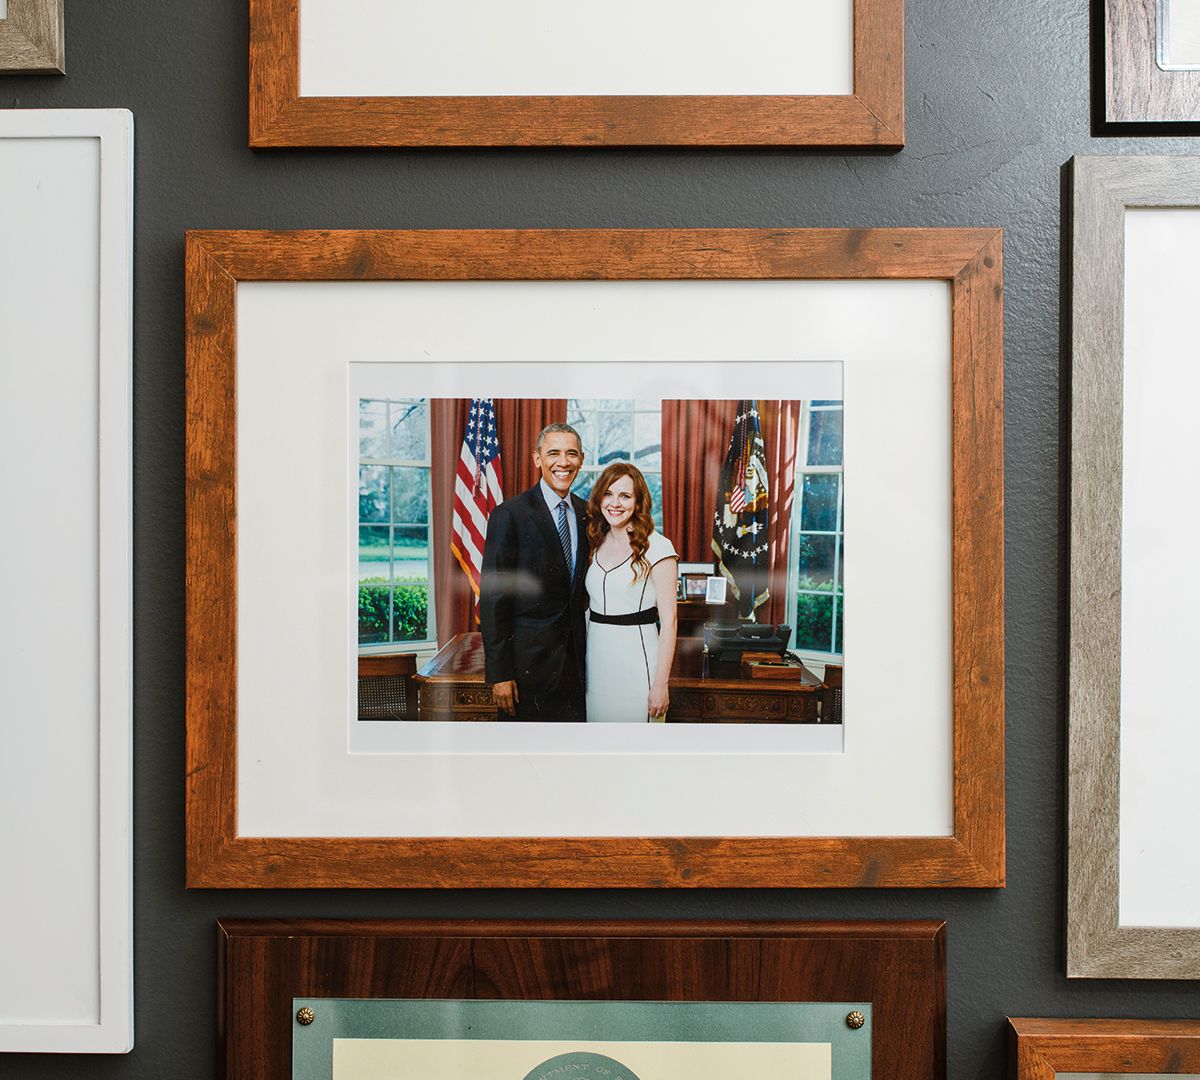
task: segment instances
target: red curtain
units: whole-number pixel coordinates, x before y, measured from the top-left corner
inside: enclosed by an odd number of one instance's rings
[[[711,546],[713,516],[720,473],[728,447],[738,403],[734,401],[664,400],[662,404],[663,485],[663,534],[672,541],[683,562],[712,562],[714,558]]]
[[[683,562],[712,562],[714,557],[711,546],[713,520],[719,480],[737,412],[737,401],[677,401],[663,401],[662,423],[663,443],[663,534],[672,540]],[[768,525],[770,600],[756,612],[758,622],[784,622],[787,618],[787,579],[790,548],[790,518],[792,509],[801,402],[784,400],[759,400],[760,426],[765,448],[770,506]]]
[[[432,523],[434,542],[434,588],[438,644],[441,648],[457,634],[475,630],[473,595],[466,577],[450,549],[454,494],[454,475],[461,452],[470,403],[469,399],[435,399],[429,400],[432,444]],[[567,407],[566,399],[495,399],[495,405],[500,441],[504,496],[508,498],[533,486],[539,475],[533,464],[532,455],[538,433],[549,423],[565,422]]]

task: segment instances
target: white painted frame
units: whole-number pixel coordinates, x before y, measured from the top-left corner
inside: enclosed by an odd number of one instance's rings
[[[62,815],[84,815],[95,824],[98,946],[95,961],[99,1008],[95,1024],[61,1019],[72,1011],[66,1001],[60,1015],[0,1023],[0,1052],[124,1053],[133,1046],[132,731],[132,250],[133,118],[127,110],[4,110],[0,112],[0,140],[99,140],[99,166],[93,185],[99,228],[95,237],[98,291],[96,307],[77,315],[56,304],[56,279],[45,280],[46,308],[31,312],[25,332],[54,320],[95,319],[97,378],[92,382],[62,378],[61,395],[87,395],[79,406],[95,415],[97,439],[90,465],[96,469],[90,482],[98,493],[95,536],[76,538],[77,546],[94,543],[95,581],[64,575],[47,581],[45,589],[74,593],[90,587],[96,590],[98,619],[94,637],[96,685],[84,689],[96,699],[95,790],[69,790],[60,779]],[[0,828],[38,831],[37,842],[53,849],[56,822],[13,811],[0,790]],[[0,919],[4,919],[20,888],[26,906],[39,881],[27,875],[7,881],[0,893]],[[0,322],[0,364],[52,364],[54,354],[32,356],[5,349],[5,326]],[[5,469],[43,468],[43,457],[26,447],[24,455],[7,459]],[[44,935],[47,964],[54,964],[55,925],[49,914],[44,925],[29,928]],[[57,760],[33,760],[28,767],[40,770],[39,782],[54,783]],[[32,252],[39,240],[34,231],[9,230],[8,244],[26,242]],[[20,716],[20,702],[10,702],[0,686],[0,705]],[[22,264],[22,249],[8,247],[3,258]],[[20,612],[0,606],[0,621],[20,618]],[[63,679],[71,679],[71,664],[62,658],[57,669]],[[55,646],[38,640],[33,647],[43,653]],[[53,172],[43,161],[38,179]],[[0,988],[6,976],[5,964],[0,963]],[[14,340],[22,327],[9,324]]]

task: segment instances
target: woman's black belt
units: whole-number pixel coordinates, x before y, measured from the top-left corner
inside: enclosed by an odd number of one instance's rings
[[[595,623],[628,626],[655,624],[659,617],[657,607],[646,609],[626,614],[608,615],[590,611],[590,621]]]

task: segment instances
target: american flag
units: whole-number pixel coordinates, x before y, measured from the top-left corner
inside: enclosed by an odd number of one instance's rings
[[[769,566],[768,522],[769,496],[765,450],[756,400],[741,400],[738,406],[727,454],[721,473],[714,517],[712,547],[717,560],[717,569],[730,583],[741,618],[752,618],[754,610],[768,600],[767,577]]]
[[[456,468],[453,510],[451,550],[467,577],[474,594],[474,613],[476,624],[479,619],[479,584],[484,544],[490,512],[503,500],[501,463],[493,399],[472,399],[460,458]]]

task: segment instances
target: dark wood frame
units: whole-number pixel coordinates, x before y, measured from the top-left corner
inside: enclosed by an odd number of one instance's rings
[[[1014,1018],[1009,1020],[1010,1060],[1015,1080],[1054,1080],[1057,1073],[1125,1073],[1163,1075],[1200,1072],[1200,1020],[1155,1021],[1138,1020]]]
[[[6,19],[0,20],[0,73],[65,74],[64,17],[64,0],[8,0]]]
[[[1164,70],[1157,63],[1157,0],[1103,0],[1104,34],[1104,121],[1110,123],[1167,124],[1200,123],[1200,71]]]
[[[778,1001],[872,1002],[872,1075],[897,1080],[945,1080],[945,924],[936,922],[829,923],[767,922],[449,922],[298,920],[221,920],[218,924],[218,1076],[228,1080],[290,1080],[294,997],[563,1000]]]
[[[187,235],[187,558],[187,874],[190,887],[996,887],[1004,884],[1003,260],[1001,231],[993,229],[825,230],[522,230],[371,232],[192,232]],[[237,829],[236,292],[238,281],[387,280],[543,280],[552,279],[934,279],[950,283],[952,303],[951,378],[954,830],[948,837],[887,837],[267,838],[239,836]]]
[[[824,96],[719,96],[301,97],[299,93],[299,0],[250,0],[250,146],[625,146],[642,145],[903,147],[904,141],[904,0],[854,0],[854,93]]]

